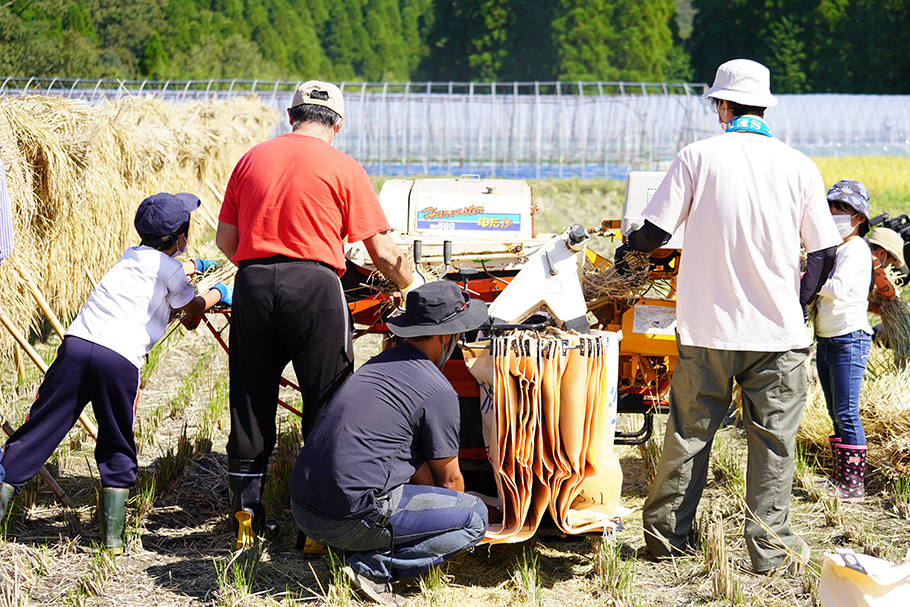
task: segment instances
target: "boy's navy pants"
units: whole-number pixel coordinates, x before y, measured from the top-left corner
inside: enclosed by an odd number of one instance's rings
[[[58,349],[56,358],[46,373],[26,420],[7,441],[3,451],[2,465],[6,472],[5,482],[18,489],[38,472],[77,421],[86,404],[91,400],[98,425],[98,437],[95,454],[102,485],[106,487],[133,488],[137,474],[137,458],[133,427],[139,388],[139,369],[124,357],[110,349],[73,336],[66,336]]]

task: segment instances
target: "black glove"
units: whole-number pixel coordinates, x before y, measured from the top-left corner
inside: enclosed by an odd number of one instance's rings
[[[632,250],[628,244],[622,244],[614,251],[614,268],[619,275],[626,275],[631,271],[627,261],[625,260],[626,253]]]

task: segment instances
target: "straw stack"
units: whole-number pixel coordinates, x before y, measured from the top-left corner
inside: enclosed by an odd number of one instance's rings
[[[223,188],[237,160],[249,148],[271,136],[278,113],[252,97],[223,101],[215,100],[172,105],[151,97],[130,97],[93,106],[80,101],[48,96],[0,97],[0,157],[6,169],[16,233],[15,252],[0,265],[0,306],[23,333],[39,325],[42,315],[23,286],[17,267],[31,274],[56,314],[66,322],[76,314],[95,284],[128,247],[139,243],[132,224],[136,207],[145,196],[161,191],[188,191],[199,195],[205,208],[194,214],[193,234],[211,226],[211,218],[216,216],[221,202],[213,194],[213,184]],[[0,354],[9,354],[13,341],[5,332],[0,332]]]

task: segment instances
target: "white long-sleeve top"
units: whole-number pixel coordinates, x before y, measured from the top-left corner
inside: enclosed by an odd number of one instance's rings
[[[868,320],[868,297],[872,276],[872,258],[870,249],[864,239],[857,237],[848,240],[837,248],[835,266],[828,279],[819,292],[816,306],[817,310],[815,329],[817,336],[826,338],[835,337],[861,330],[871,334],[872,329]]]

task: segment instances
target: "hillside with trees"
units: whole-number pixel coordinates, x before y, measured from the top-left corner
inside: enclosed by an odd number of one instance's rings
[[[734,57],[750,57],[771,67],[776,93],[835,92],[906,93],[910,87],[910,55],[905,33],[910,27],[910,0],[441,0],[11,0],[0,0],[0,75],[154,80],[217,79],[295,80],[317,78],[351,82],[458,81],[643,81],[652,82],[711,81],[717,64]]]

